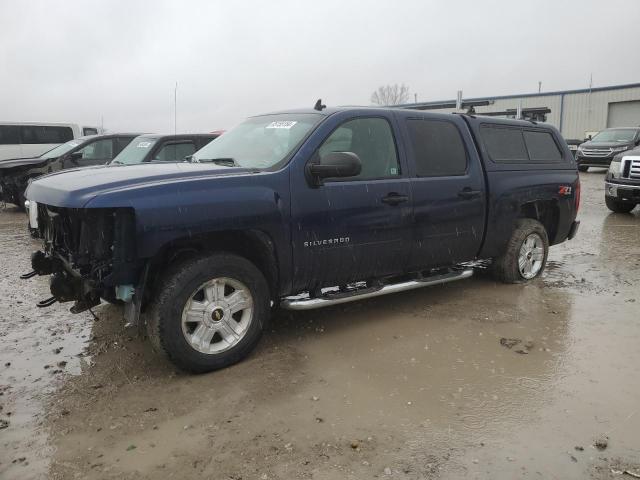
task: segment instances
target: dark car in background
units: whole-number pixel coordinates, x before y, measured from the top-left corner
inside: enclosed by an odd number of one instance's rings
[[[578,148],[575,156],[579,171],[586,172],[589,167],[608,167],[614,156],[640,145],[640,127],[626,127],[622,128],[611,128],[600,131],[588,141],[581,144]]]
[[[24,209],[24,192],[30,180],[44,174],[66,169],[89,166],[102,165],[109,162],[114,158],[135,138],[140,134],[137,133],[121,133],[123,134],[92,135],[76,138],[66,142],[36,157],[0,160],[0,193],[4,202],[15,204],[20,208]]]
[[[605,179],[605,201],[608,208],[612,211],[618,213],[630,213],[640,202],[640,147],[617,155],[613,158]]]
[[[111,163],[128,165],[149,162],[171,162],[182,161],[219,136],[219,133],[208,133],[206,134],[185,134],[173,135],[147,134],[141,135],[134,139]]]

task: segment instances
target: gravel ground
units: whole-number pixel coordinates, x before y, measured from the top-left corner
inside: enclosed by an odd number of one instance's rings
[[[194,377],[177,371],[131,331],[124,330],[120,309],[106,304],[95,309],[97,320],[89,314],[71,315],[66,304],[38,310],[34,303],[48,296],[47,278],[19,281],[18,275],[29,270],[29,255],[39,244],[27,236],[25,215],[10,207],[0,212],[0,246],[3,268],[0,284],[0,478],[237,479],[504,478],[584,479],[634,478],[623,471],[640,472],[640,215],[640,208],[630,215],[610,214],[604,205],[602,172],[583,173],[582,225],[577,239],[552,248],[545,276],[527,285],[503,285],[481,275],[463,281],[312,312],[276,314],[268,333],[250,359],[222,371]]]

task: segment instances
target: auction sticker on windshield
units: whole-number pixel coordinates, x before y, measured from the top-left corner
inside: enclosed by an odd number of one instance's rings
[[[264,128],[271,129],[289,129],[293,127],[297,122],[298,121],[274,121],[269,124]]]
[[[148,148],[151,144],[151,142],[141,142],[137,144],[138,149],[139,148]]]

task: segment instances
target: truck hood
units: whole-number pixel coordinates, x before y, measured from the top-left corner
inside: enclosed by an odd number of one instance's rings
[[[0,169],[5,171],[12,168],[22,166],[26,166],[37,165],[43,163],[45,163],[50,160],[39,157],[33,157],[31,158],[25,158],[7,159],[0,161]]]
[[[229,167],[199,163],[175,163],[159,164],[149,163],[145,164],[123,166],[113,165],[79,168],[52,173],[39,178],[30,184],[26,192],[26,198],[44,204],[72,208],[81,208],[93,199],[103,194],[163,186],[178,185],[188,182],[201,182],[215,177],[247,175],[256,171],[243,168]]]

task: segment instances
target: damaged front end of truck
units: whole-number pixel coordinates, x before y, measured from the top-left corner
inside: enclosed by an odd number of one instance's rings
[[[31,254],[32,271],[21,278],[28,278],[38,275],[50,275],[51,297],[38,303],[38,307],[46,307],[58,302],[74,302],[70,312],[79,313],[99,304],[101,298],[113,303],[125,303],[125,317],[129,323],[136,323],[140,312],[142,292],[138,290],[139,279],[145,275],[145,263],[136,260],[135,211],[131,208],[68,208],[45,205],[32,201],[28,203],[30,228],[34,235],[43,240],[43,249]]]

